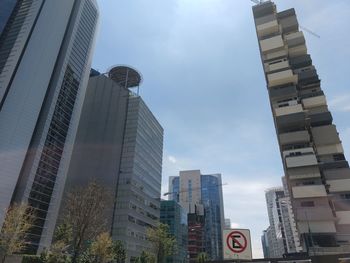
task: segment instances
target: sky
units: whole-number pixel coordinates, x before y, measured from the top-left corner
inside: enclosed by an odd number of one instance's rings
[[[231,219],[232,227],[249,228],[252,234],[253,254],[255,258],[263,256],[260,239],[262,231],[269,226],[265,200],[265,190],[270,187],[280,186],[283,171],[258,46],[251,7],[253,3],[248,0],[99,0],[101,18],[93,63],[93,67],[105,73],[112,65],[120,64],[132,66],[142,73],[143,81],[140,90],[140,94],[165,130],[164,137],[163,175],[162,192],[167,192],[168,177],[178,175],[180,170],[200,169],[203,174],[221,173],[223,181],[228,184],[223,187],[225,210],[225,217]],[[348,77],[350,73],[350,33],[350,1],[346,0],[275,0],[279,11],[294,7],[301,25],[317,33],[321,38],[305,33],[308,50],[318,71],[328,103],[342,140],[346,156],[350,158],[350,93]]]

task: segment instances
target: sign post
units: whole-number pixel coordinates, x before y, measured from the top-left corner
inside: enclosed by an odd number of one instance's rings
[[[252,260],[252,250],[251,243],[250,230],[246,229],[226,229],[223,233],[224,260],[225,259],[229,259],[246,260]]]

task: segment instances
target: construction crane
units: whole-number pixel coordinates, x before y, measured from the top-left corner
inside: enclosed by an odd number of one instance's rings
[[[321,36],[309,29],[305,27],[300,25],[300,28],[306,32],[318,38],[321,38]],[[261,4],[265,2],[264,0],[250,0],[250,1],[255,3],[256,4]]]

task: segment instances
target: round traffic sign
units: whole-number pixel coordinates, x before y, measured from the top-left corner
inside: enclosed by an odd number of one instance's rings
[[[232,252],[236,253],[240,253],[244,252],[247,247],[248,244],[247,239],[244,234],[239,231],[232,231],[227,237],[226,242],[228,247]]]

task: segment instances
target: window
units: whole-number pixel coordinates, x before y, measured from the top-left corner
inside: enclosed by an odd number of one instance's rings
[[[346,193],[348,194],[342,194],[341,193],[340,198],[346,200],[350,200],[350,193]]]
[[[315,205],[316,204],[312,201],[304,201],[302,202],[301,203],[301,207],[314,207]]]

